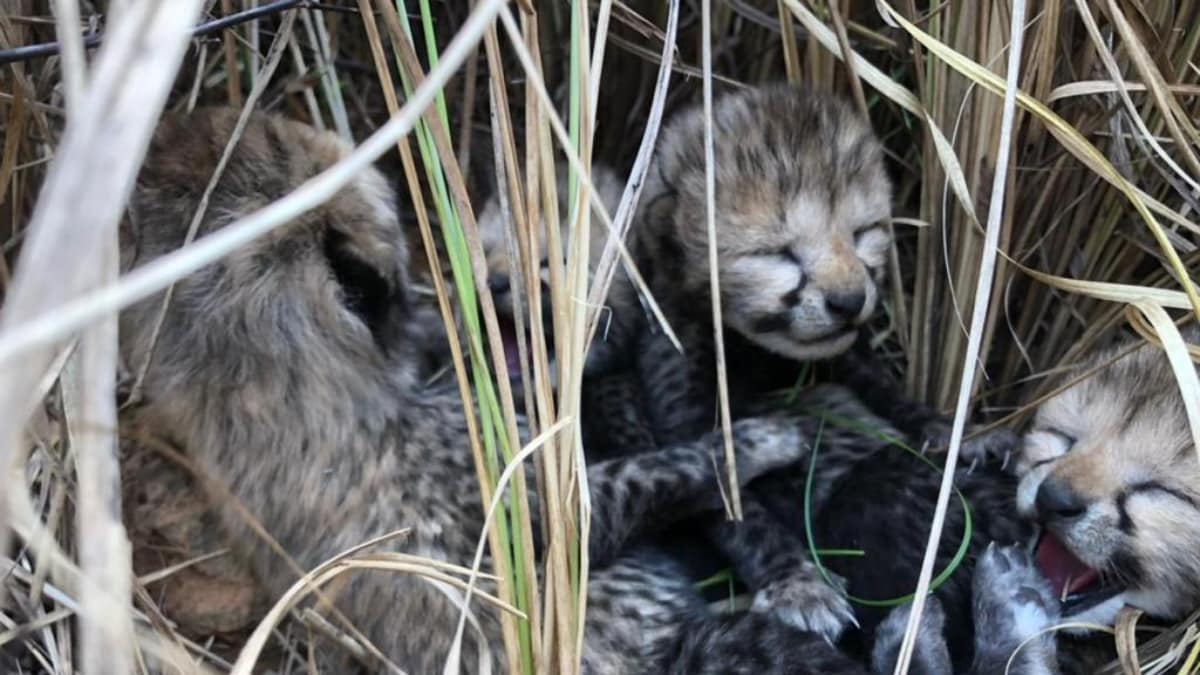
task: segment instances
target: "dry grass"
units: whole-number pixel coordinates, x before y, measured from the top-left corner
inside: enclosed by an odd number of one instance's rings
[[[586,274],[589,219],[598,218],[619,233],[628,227],[641,181],[632,181],[615,215],[592,209],[587,167],[595,159],[644,172],[663,118],[706,93],[782,78],[844,93],[869,115],[889,149],[898,187],[891,289],[874,342],[913,395],[943,408],[1019,425],[1054,375],[1125,326],[1165,344],[1185,390],[1195,437],[1200,438],[1200,384],[1173,321],[1200,316],[1200,215],[1200,3],[1193,0],[1035,0],[1027,3],[1018,69],[1008,69],[1013,3],[1000,1],[722,0],[691,2],[332,2],[316,10],[255,0],[194,3],[205,22],[273,3],[287,8],[187,41],[188,12],[152,11],[158,3],[10,0],[0,7],[0,50],[62,40],[62,54],[0,65],[0,241],[4,305],[0,320],[0,462],[10,474],[0,512],[17,536],[11,552],[0,530],[2,584],[0,651],[21,652],[41,672],[141,672],[166,661],[182,672],[247,670],[261,657],[284,673],[303,661],[306,630],[354,639],[313,616],[287,610],[315,586],[303,583],[262,622],[245,652],[237,635],[196,642],[178,633],[160,610],[160,584],[209,559],[178,562],[157,573],[133,575],[122,522],[107,508],[120,494],[113,447],[112,313],[268,230],[323,198],[376,158],[410,194],[413,243],[427,251],[425,275],[453,332],[455,315],[465,318],[452,358],[465,406],[480,406],[470,436],[485,502],[497,511],[485,536],[497,562],[498,595],[482,601],[504,607],[508,670],[572,672],[579,649],[589,510],[576,425],[583,356],[602,319],[598,300],[625,256],[612,238],[594,279]],[[112,235],[146,138],[164,101],[169,110],[218,103],[282,111],[360,142],[359,153],[286,199],[114,286]],[[510,390],[496,323],[473,215],[494,186],[510,219],[515,278],[537,295],[536,223],[556,219],[561,199],[572,205],[564,258],[551,257],[552,332],[536,316],[522,318],[531,339],[520,363],[535,446],[517,437]],[[1200,644],[1195,618],[1154,637],[1127,615],[1114,631],[1125,669],[1196,673]],[[359,564],[470,585],[479,571],[359,554],[311,572],[321,582]],[[550,549],[537,561],[523,473],[514,472],[510,505],[495,499],[505,467],[532,457]],[[552,167],[565,151],[576,171],[567,194],[557,194]],[[998,166],[1007,94],[1012,115],[1011,161]],[[104,48],[85,52],[81,35],[103,32]],[[559,387],[551,388],[551,338]]]

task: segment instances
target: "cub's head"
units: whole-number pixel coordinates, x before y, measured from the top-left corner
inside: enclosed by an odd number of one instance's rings
[[[523,317],[529,316],[525,303],[531,292],[515,293],[525,284],[513,282],[513,271],[523,275],[523,268],[515,266],[517,241],[511,226],[503,214],[498,196],[494,195],[485,204],[478,222],[487,267],[488,283],[494,299],[502,336],[505,342],[506,356],[510,378],[516,382],[520,377],[519,355],[513,309],[514,296]],[[552,330],[550,290],[549,236],[547,219],[543,217],[535,231],[532,254],[538,262],[541,311],[548,348],[552,348]],[[617,173],[607,166],[596,164],[591,167],[591,180],[598,198],[610,215],[614,215],[622,194],[623,182]],[[569,170],[564,162],[556,167],[559,239],[565,256],[570,225],[569,220],[568,184]],[[589,277],[597,266],[608,240],[610,230],[593,211],[589,231]],[[525,321],[528,331],[528,317]]]
[[[1097,367],[1101,369],[1041,405],[1026,436],[1017,467],[1019,477],[1018,506],[1024,515],[1036,518],[1047,532],[1038,546],[1038,561],[1059,594],[1065,598],[1064,617],[1110,623],[1121,606],[1128,603],[1160,618],[1176,618],[1200,606],[1200,469],[1181,395],[1164,351],[1148,344],[1104,366],[1131,346],[1127,345],[1097,354],[1068,377],[1068,383]],[[1193,331],[1188,339],[1195,342],[1199,334]]]
[[[774,352],[796,359],[822,358],[838,354],[851,346],[858,326],[874,312],[891,239],[886,219],[890,216],[891,188],[882,163],[882,149],[865,120],[840,99],[787,86],[771,86],[727,95],[714,103],[713,120],[716,180],[715,207],[719,273],[725,322],[750,340]],[[703,114],[698,108],[677,115],[663,132],[657,164],[652,170],[638,235],[688,293],[706,294],[709,283]]]
[[[187,392],[206,392],[205,402],[236,403],[268,416],[270,403],[335,411],[377,395],[380,382],[401,382],[409,368],[407,248],[397,217],[395,197],[384,177],[369,169],[321,205],[178,282],[161,333],[154,335],[162,296],[153,296],[121,314],[122,348],[131,366],[138,369],[153,346],[153,358],[146,382],[148,396],[179,407],[196,404]],[[204,109],[184,117],[168,119],[158,128],[139,178],[122,238],[122,262],[125,269],[145,264],[180,247],[238,116],[235,109]],[[335,136],[283,118],[257,114],[251,117],[209,202],[197,236],[202,237],[281,198],[346,155],[350,148]]]

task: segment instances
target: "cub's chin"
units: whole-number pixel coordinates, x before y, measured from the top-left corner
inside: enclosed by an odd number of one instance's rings
[[[783,331],[766,334],[743,333],[750,341],[769,351],[785,357],[800,361],[825,359],[835,357],[849,350],[856,340],[858,332],[856,328],[841,328],[824,335],[808,338],[802,338]]]

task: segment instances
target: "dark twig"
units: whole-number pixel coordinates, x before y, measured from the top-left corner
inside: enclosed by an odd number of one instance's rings
[[[315,10],[357,13],[355,9],[335,6],[309,0],[276,0],[250,9],[200,24],[192,32],[192,37],[202,37],[236,25],[291,9],[306,8]],[[0,50],[0,65],[25,61],[58,54],[61,45],[57,42],[50,42]],[[105,36],[101,33],[92,33],[84,37],[84,48],[93,49],[99,46]]]

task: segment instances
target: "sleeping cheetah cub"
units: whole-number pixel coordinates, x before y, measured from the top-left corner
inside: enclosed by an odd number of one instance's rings
[[[867,123],[839,98],[786,86],[769,86],[724,96],[714,103],[712,124],[716,174],[716,241],[731,401],[735,418],[757,409],[772,372],[796,373],[799,361],[841,356],[845,381],[872,411],[918,445],[940,426],[938,415],[906,399],[861,354],[847,355],[877,305],[891,239],[886,220],[890,213],[891,188],[884,169],[882,148]],[[702,111],[698,108],[683,112],[666,124],[631,235],[630,247],[644,276],[686,349],[680,356],[651,325],[643,331],[636,352],[651,429],[657,443],[673,442],[709,431],[715,422],[715,366],[708,255]],[[706,528],[710,541],[731,561],[738,576],[756,591],[753,610],[777,615],[804,628],[836,637],[851,614],[838,578],[819,575],[794,532],[773,521],[760,499],[769,496],[753,485],[743,493],[744,523],[710,522]],[[875,451],[879,444],[860,435],[837,445],[862,456]],[[1012,436],[1006,431],[987,438],[968,452],[986,454]],[[786,483],[778,497],[792,500],[794,514],[799,493]],[[847,457],[844,468],[862,471]],[[630,292],[625,284],[614,293]]]
[[[1020,480],[1016,501],[1022,514],[1036,519],[1045,530],[1035,556],[1063,603],[1064,620],[1111,625],[1118,611],[1127,604],[1161,620],[1178,620],[1200,607],[1200,512],[1200,468],[1181,394],[1165,353],[1157,346],[1128,343],[1094,353],[1062,380],[1069,383],[1096,368],[1100,369],[1039,406],[1015,467]],[[1184,338],[1193,344],[1200,344],[1200,329],[1185,329]],[[1085,666],[1075,666],[1079,672],[1092,672]]]
[[[714,102],[712,123],[716,179],[715,203],[717,262],[728,350],[730,399],[737,417],[763,397],[761,380],[771,353],[791,362],[837,356],[853,346],[860,324],[874,313],[891,239],[885,220],[890,214],[891,188],[882,163],[882,149],[867,123],[838,98],[784,85],[773,85],[726,95]],[[635,352],[651,429],[658,444],[694,437],[713,428],[716,396],[706,209],[703,112],[697,107],[680,113],[665,125],[630,237],[630,246],[639,268],[686,350],[681,356],[652,324],[643,329]],[[852,614],[836,580],[828,585],[789,535],[767,521],[752,492],[743,492],[744,524],[714,523],[706,527],[714,544],[733,562],[736,573],[757,591],[755,610],[776,613],[802,627],[836,637]],[[616,287],[617,307],[627,306],[628,283]]]
[[[409,333],[410,301],[407,252],[390,186],[379,173],[367,169],[322,205],[179,282],[157,342],[152,335],[161,295],[131,306],[121,316],[122,353],[130,364],[154,355],[145,383],[146,405],[136,413],[149,428],[179,441],[203,474],[228,490],[303,571],[373,537],[408,528],[409,535],[385,548],[469,565],[484,519],[460,398],[444,389],[426,389],[416,375],[418,346]],[[584,669],[596,673],[645,672],[647,663],[669,645],[697,605],[693,591],[672,572],[624,552],[621,544],[653,524],[712,506],[718,439],[708,437],[587,467],[593,495],[592,575]],[[211,109],[163,122],[153,141],[134,194],[122,242],[123,268],[145,264],[177,248],[234,126],[237,110]],[[393,662],[410,673],[440,672],[459,616],[450,591],[411,576],[368,571],[353,578],[336,592],[336,607]],[[214,192],[201,228],[201,237],[281,197],[346,155],[350,149],[336,137],[279,117],[253,116]],[[744,479],[801,458],[806,444],[797,420],[775,417],[740,421],[733,432]],[[268,590],[277,597],[296,580],[295,568],[258,535],[228,498],[220,498],[223,525]],[[502,644],[496,616],[486,606],[473,607],[494,652]],[[478,647],[468,638],[463,661],[474,669]]]

